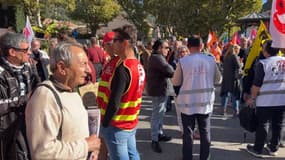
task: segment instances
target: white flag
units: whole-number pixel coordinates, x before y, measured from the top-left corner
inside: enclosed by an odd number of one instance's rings
[[[31,47],[32,38],[33,40],[34,37],[34,33],[31,26],[28,15],[26,18],[26,24],[24,30],[23,28],[23,33],[28,40],[28,41]]]
[[[285,48],[285,10],[285,1],[283,0],[273,0],[272,5],[271,15],[270,22],[270,33],[272,37],[273,43],[272,42],[272,47],[277,48]]]

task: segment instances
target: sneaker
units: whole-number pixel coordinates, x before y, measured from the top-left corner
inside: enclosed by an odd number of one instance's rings
[[[254,156],[258,158],[263,158],[263,156],[262,151],[258,151],[254,150],[254,146],[252,145],[247,145],[246,150],[247,152]]]
[[[265,148],[269,155],[273,156],[277,156],[277,151],[272,151],[268,145],[265,147]]]
[[[171,140],[173,138],[164,134],[159,134],[158,136],[158,140],[161,141],[162,141],[166,142]]]
[[[157,153],[162,153],[162,150],[159,144],[160,143],[156,141],[152,141],[151,146],[153,151]]]
[[[279,147],[284,148],[285,148],[285,142],[281,142],[283,143],[280,143]]]

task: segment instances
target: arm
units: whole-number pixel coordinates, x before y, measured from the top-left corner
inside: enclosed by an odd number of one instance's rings
[[[121,98],[125,91],[128,87],[130,83],[130,75],[126,68],[125,68],[122,63],[119,67],[117,67],[116,71],[111,83],[111,92],[108,105],[107,106],[106,113],[105,115],[102,123],[103,127],[108,127],[112,119],[119,109],[120,105]]]
[[[2,72],[1,74],[0,72],[0,115],[2,115],[8,113],[13,107],[13,109],[18,108],[22,108],[21,110],[23,109],[26,104],[25,97],[26,99],[26,94],[25,96],[21,96],[17,93],[19,93],[18,81],[14,78],[10,76],[11,75],[6,72]]]
[[[172,77],[174,73],[174,69],[173,68],[166,60],[163,56],[157,56],[153,57],[155,58],[153,62],[157,64],[153,65],[154,66],[155,66],[158,71],[159,71],[164,75],[169,78],[171,78]]]
[[[247,101],[247,104],[251,106],[254,102],[259,93],[260,89],[261,85],[262,86],[265,73],[264,72],[263,65],[259,62],[258,62],[255,68],[255,69],[254,73],[255,71],[253,82],[253,86],[251,88],[251,99],[250,97]]]
[[[0,116],[1,115],[8,112],[8,107],[9,101],[8,103],[9,98],[8,96],[7,89],[4,84],[4,82],[1,78],[0,76],[0,114],[1,112]]]

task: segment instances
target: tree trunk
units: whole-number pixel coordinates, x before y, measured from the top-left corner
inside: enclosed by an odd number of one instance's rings
[[[39,0],[35,1],[37,2],[37,7],[36,20],[38,26],[41,27],[42,27],[41,19],[40,8],[40,4]]]
[[[90,27],[91,33],[92,36],[96,36],[96,33],[99,28],[99,25],[98,24],[90,23]]]

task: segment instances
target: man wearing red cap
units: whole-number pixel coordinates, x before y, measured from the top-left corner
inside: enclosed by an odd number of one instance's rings
[[[114,32],[108,32],[104,35],[103,40],[103,47],[104,49],[110,57],[110,61],[105,65],[102,71],[101,78],[101,79],[99,82],[98,92],[97,97],[97,104],[101,111],[108,103],[110,95],[110,89],[109,91],[107,87],[110,86],[111,80],[112,75],[113,75],[116,68],[119,62],[120,58],[114,54],[113,48],[112,45],[115,34]],[[106,159],[107,155],[107,148],[105,144],[103,138],[102,141],[102,145],[99,156],[99,159]],[[102,110],[101,112],[102,115]]]
[[[103,41],[102,45],[105,51],[109,57],[108,59],[111,60],[115,57],[115,53],[114,55],[112,46],[113,40],[115,33],[113,32],[108,32],[104,35],[103,40]]]

